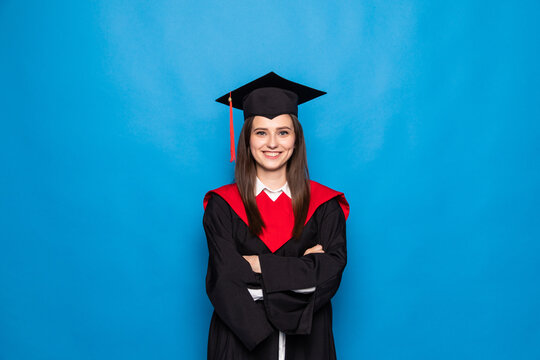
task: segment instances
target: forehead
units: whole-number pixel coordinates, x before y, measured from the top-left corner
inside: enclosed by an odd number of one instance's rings
[[[263,116],[255,116],[253,120],[252,127],[253,129],[260,128],[266,128],[270,129],[275,128],[286,127],[293,128],[293,125],[291,116],[287,114],[283,114],[275,117],[271,119]]]

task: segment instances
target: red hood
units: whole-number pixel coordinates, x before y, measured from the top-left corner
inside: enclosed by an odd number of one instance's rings
[[[347,220],[349,213],[349,205],[343,193],[334,190],[314,181],[310,181],[311,188],[310,201],[306,222],[307,223],[320,205],[334,198],[337,198]],[[218,194],[220,196],[226,201],[240,218],[248,225],[249,225],[246,212],[236,184],[228,184],[214,190],[209,191],[205,196],[203,202],[204,209],[212,193]]]

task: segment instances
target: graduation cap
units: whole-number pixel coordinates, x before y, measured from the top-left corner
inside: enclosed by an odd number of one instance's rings
[[[325,94],[327,93],[286,79],[272,72],[267,74],[240,87],[220,97],[216,101],[229,106],[230,112],[231,162],[235,160],[233,116],[233,107],[244,111],[244,120],[249,117],[258,115],[266,117],[271,119],[282,114],[298,114],[298,105],[306,102]]]

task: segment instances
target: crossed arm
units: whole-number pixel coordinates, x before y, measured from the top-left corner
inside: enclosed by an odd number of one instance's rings
[[[253,272],[257,273],[261,273],[261,270],[260,263],[258,255],[244,255],[243,258],[248,262],[251,267]],[[322,245],[318,244],[313,247],[309,248],[304,252],[303,256],[313,253],[324,253],[324,251]]]
[[[232,232],[232,211],[225,201],[217,196],[211,198],[207,205],[203,222],[207,236],[209,251],[209,259],[206,283],[207,294],[221,320],[231,329],[248,349],[252,349],[277,329],[287,334],[310,334],[312,314],[327,303],[337,290],[346,261],[345,218],[337,201],[330,202],[316,214],[321,218],[319,222],[325,225],[318,228],[320,244],[306,250],[301,257],[285,257],[269,254],[241,256],[237,251]],[[247,289],[262,286],[265,307],[258,306]],[[316,287],[315,294],[298,292]]]

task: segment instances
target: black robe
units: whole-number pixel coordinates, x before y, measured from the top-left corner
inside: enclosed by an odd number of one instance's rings
[[[207,293],[215,309],[211,320],[208,344],[208,359],[237,359],[278,360],[278,329],[286,334],[286,360],[319,359],[336,359],[332,328],[332,311],[330,299],[337,291],[346,262],[346,215],[336,196],[320,204],[309,218],[300,239],[291,239],[273,253],[267,247],[259,238],[251,234],[246,224],[223,198],[215,193],[209,193],[203,220],[208,243],[209,258],[206,282]],[[254,273],[242,255],[259,255],[262,274]],[[264,301],[254,301],[247,288],[263,288]],[[321,243],[326,253],[303,255],[304,250]],[[316,287],[315,293],[303,294],[291,290]]]

